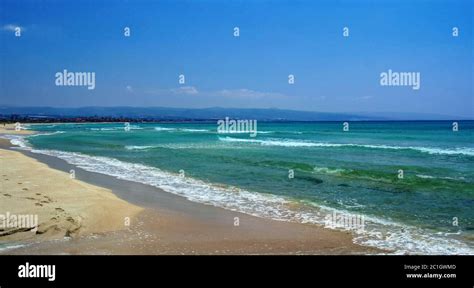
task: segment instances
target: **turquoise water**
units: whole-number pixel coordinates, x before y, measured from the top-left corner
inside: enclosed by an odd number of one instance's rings
[[[284,220],[321,224],[321,219],[332,211],[366,216],[366,229],[362,232],[354,232],[355,241],[361,244],[387,248],[400,253],[474,254],[474,121],[460,121],[458,132],[453,132],[451,122],[350,122],[350,131],[343,131],[341,123],[258,123],[258,135],[252,138],[248,134],[219,134],[215,123],[203,124],[133,124],[128,132],[122,123],[106,124],[71,124],[37,125],[30,127],[45,134],[26,138],[29,145],[37,152],[57,156],[86,169],[160,187],[169,192],[182,195],[192,200],[260,216]],[[403,179],[399,178],[399,169],[403,170]],[[289,177],[289,170],[293,170],[294,178]]]

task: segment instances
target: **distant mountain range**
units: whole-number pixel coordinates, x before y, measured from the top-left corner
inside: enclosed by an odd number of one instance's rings
[[[253,119],[261,121],[373,121],[406,120],[472,120],[474,117],[469,118],[444,115],[411,113],[334,113],[271,109],[252,109],[222,108],[218,107],[197,109],[154,107],[91,107],[69,108],[43,107],[22,107],[0,106],[0,116],[7,117],[14,115],[18,115],[23,117],[54,118],[97,117],[104,117],[165,120],[210,120],[221,119],[229,117],[233,119]]]

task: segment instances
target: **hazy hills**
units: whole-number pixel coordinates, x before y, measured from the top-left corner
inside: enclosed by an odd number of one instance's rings
[[[334,113],[271,109],[253,109],[221,108],[217,107],[211,108],[196,109],[176,108],[154,107],[91,107],[69,108],[43,107],[22,107],[0,106],[0,113],[3,117],[14,115],[33,117],[71,118],[76,117],[119,117],[142,119],[171,120],[208,120],[221,119],[228,117],[235,119],[253,119],[261,121],[365,121],[388,120],[467,120],[466,117],[459,117],[444,115],[409,113]]]

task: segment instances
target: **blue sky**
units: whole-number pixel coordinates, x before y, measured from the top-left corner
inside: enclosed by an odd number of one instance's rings
[[[473,1],[214,1],[73,1],[17,1],[3,0],[0,5],[1,25],[0,105],[72,107],[87,106],[133,106],[275,108],[331,112],[405,112],[430,113],[468,117],[474,115],[473,90]],[[55,74],[64,69],[73,72],[96,72],[96,87],[93,91],[83,87],[61,87],[55,85]],[[421,86],[418,91],[408,87],[380,86],[380,73],[389,70],[401,72],[420,72]],[[22,27],[22,37],[15,37],[13,29],[16,25]],[[184,86],[177,83],[180,73],[187,77]],[[131,28],[131,37],[124,37],[123,29],[127,26]],[[295,84],[288,85],[288,74],[295,74]],[[452,27],[459,27],[459,37],[452,37]],[[349,37],[342,37],[343,27],[349,27]],[[240,27],[240,37],[233,37],[233,29]]]

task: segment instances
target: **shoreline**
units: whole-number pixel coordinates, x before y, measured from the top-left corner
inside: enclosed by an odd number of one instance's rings
[[[315,225],[266,219],[191,201],[149,185],[118,179],[112,176],[86,171],[56,157],[24,151],[15,150],[32,160],[47,165],[47,169],[66,173],[71,169],[75,170],[77,180],[99,188],[109,190],[120,200],[142,209],[132,221],[130,226],[126,229],[80,235],[68,240],[58,239],[54,241],[46,240],[23,247],[1,251],[0,254],[167,254],[375,254],[388,252],[376,248],[361,246],[353,243],[351,232],[337,231]],[[239,225],[234,226],[237,216]],[[1,149],[7,148],[4,141]]]
[[[143,209],[118,198],[109,189],[98,187],[76,179],[71,178],[68,172],[48,168],[47,165],[13,149],[5,149],[8,141],[0,139],[0,153],[2,164],[1,172],[0,215],[1,213],[0,242],[1,246],[12,244],[29,244],[41,241],[55,240],[97,233],[103,233],[125,229],[124,220],[125,216],[133,219]],[[20,222],[20,217],[30,217],[28,222]],[[12,214],[12,218],[7,217]]]

